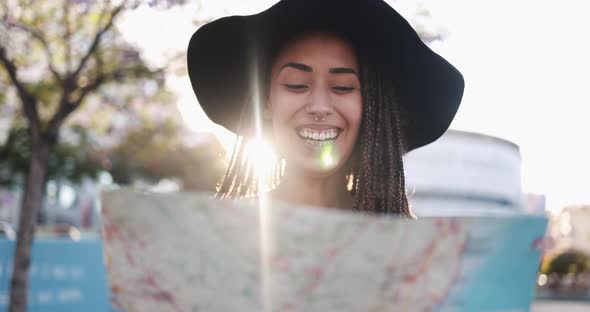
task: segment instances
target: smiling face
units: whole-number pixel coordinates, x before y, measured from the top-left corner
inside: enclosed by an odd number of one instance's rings
[[[279,154],[286,159],[289,165],[313,174],[323,175],[335,173],[349,159],[357,140],[362,114],[362,104],[358,64],[356,55],[350,44],[341,38],[331,34],[314,32],[297,37],[285,46],[274,61],[271,71],[271,79],[266,114],[272,121],[274,143]]]

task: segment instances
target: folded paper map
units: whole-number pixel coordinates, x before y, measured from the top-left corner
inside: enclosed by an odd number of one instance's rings
[[[296,206],[255,200],[214,200],[207,194],[160,194],[118,190],[104,193],[102,197],[103,230],[108,276],[115,306],[124,312],[237,311],[477,311],[529,311],[535,284],[546,221],[545,217],[516,214],[422,218],[410,220],[386,216],[372,216],[343,210]]]

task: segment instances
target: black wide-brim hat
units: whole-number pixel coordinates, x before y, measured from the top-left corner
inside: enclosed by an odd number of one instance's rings
[[[290,38],[306,30],[326,30],[340,33],[352,42],[353,47],[370,51],[377,61],[380,70],[387,71],[396,78],[392,84],[403,112],[405,144],[408,151],[429,144],[437,139],[447,130],[459,107],[464,89],[464,79],[458,70],[424,44],[416,32],[402,16],[382,0],[282,0],[267,10],[255,15],[224,17],[204,25],[193,34],[187,51],[188,71],[193,89],[203,110],[212,121],[239,135],[250,136],[256,110],[252,107],[258,92],[265,91],[255,84],[265,83],[273,59],[282,45]]]

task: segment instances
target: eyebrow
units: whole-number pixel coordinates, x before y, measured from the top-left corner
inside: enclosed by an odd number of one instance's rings
[[[285,68],[288,67],[290,67],[307,72],[311,72],[313,71],[311,67],[308,65],[300,63],[290,62],[281,67],[279,71],[279,72]]]
[[[290,62],[281,67],[279,71],[279,72],[285,68],[288,67],[294,68],[302,71],[309,72],[313,72],[313,70],[311,66],[302,63]],[[329,73],[334,74],[353,74],[358,76],[358,74],[354,69],[345,67],[339,67],[335,68],[331,68],[329,69]]]
[[[329,73],[338,74],[353,74],[358,76],[358,74],[354,69],[350,68],[330,68],[329,71]]]

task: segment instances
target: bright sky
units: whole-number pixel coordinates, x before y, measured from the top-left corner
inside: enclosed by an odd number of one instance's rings
[[[442,1],[428,0],[422,2],[432,15],[432,27],[441,28],[447,35],[444,41],[434,43],[431,47],[461,70],[466,79],[466,89],[461,108],[451,128],[484,133],[512,141],[520,146],[523,162],[522,178],[524,191],[546,194],[548,208],[554,210],[567,204],[590,203],[590,146],[586,137],[590,132],[590,19],[587,14],[590,2],[583,0],[538,1],[528,0],[448,0]],[[192,22],[197,17],[212,18],[235,14],[253,14],[265,9],[275,2],[270,0],[204,0],[200,10],[195,2],[186,7],[173,9],[163,13],[144,8],[135,11],[119,23],[126,37],[143,48],[147,58],[157,64],[161,62],[162,56],[186,49],[190,37],[196,29]],[[222,128],[211,123],[198,106],[187,77],[171,78],[169,84],[180,96],[178,106],[191,129],[198,132],[213,131],[227,148],[233,143],[233,136]],[[388,1],[407,18],[415,8],[414,2],[409,0]]]

